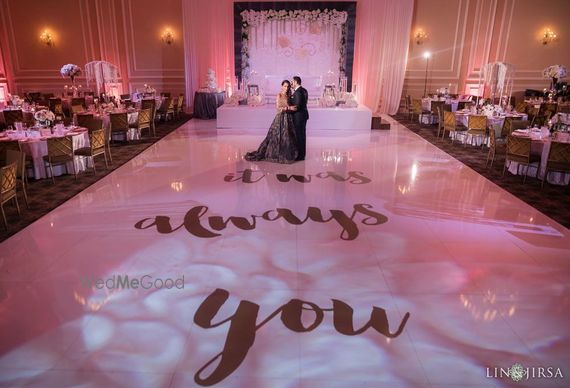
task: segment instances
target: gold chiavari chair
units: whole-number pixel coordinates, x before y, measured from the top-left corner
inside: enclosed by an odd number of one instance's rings
[[[432,117],[436,117],[438,118],[438,122],[435,124],[439,124],[439,117],[438,112],[440,107],[444,107],[442,106],[445,105],[445,101],[432,101],[431,104],[431,115]]]
[[[0,168],[0,207],[4,223],[5,228],[8,229],[8,224],[5,213],[4,208],[4,204],[11,200],[15,202],[18,214],[20,216],[20,210],[17,198],[17,163],[15,162],[4,167]]]
[[[549,172],[553,172],[553,171],[566,173],[570,173],[570,143],[566,142],[552,141],[546,165],[545,173],[543,177],[541,187],[544,187],[544,184],[547,179]]]
[[[27,208],[29,208],[27,193],[26,165],[26,154],[18,150],[7,150],[6,159],[6,164],[8,165],[13,163],[17,163],[16,177],[21,186],[24,197],[24,200]]]
[[[558,109],[558,103],[554,102],[545,102],[540,105],[539,115],[545,115],[547,111],[548,112],[551,112],[551,116],[555,115],[557,113]]]
[[[129,132],[128,116],[126,112],[122,113],[110,113],[111,134],[111,138],[115,134],[119,134],[123,135],[126,141],[128,141],[128,130]]]
[[[547,124],[550,119],[552,112],[550,111],[546,111],[544,115],[535,115],[532,120],[531,125],[532,126],[536,126],[541,127]]]
[[[502,128],[501,129],[501,138],[506,139],[506,138],[512,131],[512,125],[514,121],[519,121],[522,119],[519,117],[505,117]]]
[[[72,105],[72,114],[77,114],[81,113],[85,111],[85,107],[84,109],[83,105]]]
[[[180,114],[180,113],[184,111],[184,94],[180,94],[177,101],[177,105],[175,108],[175,116],[178,118]]]
[[[509,163],[514,162],[520,163],[517,167],[517,174],[519,173],[519,169],[521,165],[529,166],[533,163],[538,163],[537,171],[537,175],[540,168],[540,164],[541,160],[540,155],[535,155],[531,154],[531,141],[530,137],[523,137],[510,135],[507,139],[507,148],[505,162],[503,170],[503,177]],[[523,184],[526,182],[527,173],[524,173]]]
[[[520,102],[518,102],[515,107],[516,112],[522,113],[526,113],[527,111],[528,105],[526,102],[522,101]]]
[[[166,97],[162,102],[160,106],[156,111],[156,115],[161,119],[164,118],[164,120],[166,120],[168,115],[168,113],[172,106],[172,98],[168,97]]]
[[[141,138],[143,129],[148,129],[149,133],[149,137],[150,136],[152,131],[151,124],[151,117],[152,111],[149,107],[148,109],[141,109],[141,110],[138,115],[137,123],[132,126],[132,128],[136,128],[138,133],[138,137]]]
[[[94,174],[96,174],[96,167],[94,158],[97,156],[102,155],[104,156],[106,169],[108,169],[108,165],[106,147],[105,133],[104,129],[100,129],[89,132],[89,137],[90,143],[89,147],[85,147],[75,150],[74,153],[76,156],[80,156],[85,157],[91,160],[93,167]]]
[[[48,154],[43,158],[47,176],[47,172],[48,166],[51,175],[52,183],[55,183],[55,179],[53,173],[53,165],[65,164],[67,170],[68,164],[71,164],[76,180],[77,178],[77,174],[74,163],[73,142],[72,137],[68,136],[63,137],[49,138],[47,140]]]
[[[468,118],[467,135],[471,135],[471,143],[473,146],[475,138],[479,137],[483,137],[482,143],[482,147],[485,143],[485,141],[487,134],[487,116],[483,115],[469,115]]]
[[[439,106],[437,109],[438,123],[438,129],[437,136],[435,137],[439,138],[440,136],[441,131],[445,131],[444,128],[444,115],[443,106]]]
[[[156,101],[153,97],[153,99],[143,99],[141,102],[141,109],[151,109],[151,128],[153,135],[153,137],[156,137],[155,125],[156,109]]]
[[[405,106],[406,112],[408,115],[408,119],[411,120],[412,120],[413,116],[413,112],[412,99],[410,95],[407,95],[405,101]]]
[[[166,97],[169,98],[171,97],[171,93],[169,92],[164,92],[160,93],[161,98],[162,97]]]
[[[467,130],[463,125],[458,125],[455,113],[446,111],[444,111],[444,128],[442,138],[445,136],[445,131],[449,132],[452,139],[452,145],[458,134],[462,134]]]
[[[88,130],[90,133],[99,130],[103,130],[104,132],[105,149],[109,163],[113,164],[112,163],[112,158],[110,142],[111,138],[111,132],[109,127],[104,127],[102,119],[94,117],[87,125]]]
[[[492,167],[497,150],[498,149],[504,150],[505,148],[505,143],[503,142],[498,143],[496,137],[494,128],[490,128],[489,133],[489,150],[485,166],[487,167],[490,159],[491,161],[490,168]]]
[[[412,99],[412,120],[414,119],[414,115],[416,115],[420,123],[420,127],[423,123],[423,116],[425,115],[429,115],[432,113],[429,111],[424,111],[422,107],[422,103],[421,99]]]

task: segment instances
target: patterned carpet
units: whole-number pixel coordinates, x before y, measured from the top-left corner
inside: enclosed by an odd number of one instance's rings
[[[173,131],[186,122],[191,119],[192,115],[181,114],[180,118],[155,125],[157,138],[144,138],[138,141],[133,141],[126,143],[112,143],[111,150],[113,162],[106,171],[103,158],[96,158],[97,175],[94,175],[92,169],[80,173],[76,181],[73,175],[57,176],[53,185],[50,179],[30,180],[27,192],[28,196],[29,208],[26,208],[22,193],[18,196],[21,212],[21,217],[17,213],[16,208],[11,202],[4,205],[9,225],[7,232],[0,217],[0,242],[13,235],[88,187],[130,160],[154,143]]]
[[[524,185],[522,181],[522,176],[511,175],[508,171],[503,178],[502,173],[505,159],[504,150],[502,154],[498,149],[492,168],[485,168],[488,152],[488,148],[464,146],[455,142],[453,145],[448,137],[443,140],[437,137],[437,125],[426,125],[420,126],[417,121],[410,121],[406,114],[398,114],[391,117],[426,140],[474,170],[491,181],[548,216],[567,228],[570,228],[570,186],[557,186],[546,183],[542,190],[540,186],[542,181],[528,176]]]

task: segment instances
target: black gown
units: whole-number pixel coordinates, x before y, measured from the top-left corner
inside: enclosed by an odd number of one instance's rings
[[[295,162],[298,155],[298,147],[291,113],[282,112],[278,112],[275,117],[271,125],[265,138],[261,143],[257,151],[248,152],[244,158],[249,161],[265,161],[289,164]],[[278,101],[277,105],[278,109],[287,106],[287,97],[278,96]]]

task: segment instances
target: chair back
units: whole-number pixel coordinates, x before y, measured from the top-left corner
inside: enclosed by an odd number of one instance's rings
[[[77,117],[77,125],[81,127],[84,127],[89,128],[88,126],[89,122],[93,119],[93,114],[78,114]]]
[[[443,104],[443,111],[453,112],[452,111],[452,105],[450,104]]]
[[[72,105],[72,113],[75,114],[80,113],[85,111],[85,109],[83,105]]]
[[[8,151],[12,150],[15,151],[21,151],[19,141],[15,140],[11,140],[9,141],[0,141],[0,166],[2,166],[6,164]]]
[[[121,100],[124,101],[129,100],[130,102],[131,98],[131,95],[129,94],[121,94],[120,97]]]
[[[123,130],[128,130],[128,116],[126,112],[122,112],[124,113],[111,113],[110,116],[111,129],[112,131]]]
[[[23,178],[25,175],[25,164],[26,154],[18,150],[8,149],[6,155],[6,164],[8,165],[13,163],[17,163],[17,167],[16,174],[17,178]]]
[[[567,170],[570,171],[570,143],[557,141],[552,141],[551,144],[550,151],[548,157],[548,163],[566,164]]]
[[[416,114],[422,114],[423,110],[422,109],[422,101],[419,99],[412,99],[412,109],[415,115]]]
[[[75,98],[72,98],[71,103],[72,107],[76,105],[80,105],[84,108],[86,109],[86,101],[85,97],[79,97]]]
[[[445,101],[432,101],[431,104],[431,111],[433,115],[437,115],[438,109],[438,108],[443,106],[444,104],[445,106]]]
[[[507,139],[507,157],[512,156],[519,158],[523,158],[530,162],[531,141],[530,137],[522,137],[510,135]]]
[[[509,135],[512,131],[512,125],[513,121],[520,120],[522,119],[519,117],[505,117],[502,128],[501,129],[501,137],[505,137]]]
[[[163,92],[159,94],[161,95],[159,96],[164,97],[171,97],[171,93],[169,92]]]
[[[23,122],[23,114],[22,110],[4,110],[3,112],[6,125],[8,126],[10,125],[14,125],[15,122]]]
[[[172,100],[170,97],[166,97],[168,98],[165,98],[160,106],[157,111],[163,114],[165,114],[168,110],[171,105]]]
[[[516,120],[511,122],[510,132],[509,134],[518,129],[524,129],[529,128],[530,124],[530,121],[528,120]]]
[[[10,199],[15,196],[16,192],[17,176],[17,162],[14,162],[0,169],[0,202],[4,203],[6,200]]]
[[[558,104],[555,102],[544,102],[546,103],[542,103],[540,107],[539,114],[544,115],[548,112],[552,115],[556,114],[558,109]]]
[[[487,127],[487,116],[483,115],[469,115],[468,118],[468,129],[470,130],[485,131]]]
[[[54,157],[63,156],[68,156],[73,157],[73,140],[69,135],[64,137],[48,138],[47,141],[48,152],[48,156],[50,159]]]
[[[454,113],[452,112],[444,111],[444,129],[445,131],[449,131],[451,132],[456,131],[456,117]]]
[[[96,118],[92,116],[90,120],[86,122],[85,126],[88,130],[90,132],[97,131],[95,130],[103,129],[103,120],[100,118]]]
[[[526,102],[522,101],[520,102],[518,102],[515,107],[515,110],[520,113],[526,113],[527,111],[528,105]]]
[[[139,127],[142,126],[146,126],[150,125],[151,122],[152,110],[149,108],[145,109],[143,109],[139,112],[138,117],[138,123]]]
[[[100,150],[105,148],[105,132],[102,128],[89,133],[90,145],[90,146],[93,152],[94,151]]]
[[[178,112],[182,111],[183,107],[184,98],[184,94],[180,94],[178,98],[177,110]]]

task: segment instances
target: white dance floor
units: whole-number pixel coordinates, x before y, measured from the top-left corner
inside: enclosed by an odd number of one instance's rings
[[[357,108],[323,108],[310,106],[308,107],[310,118],[307,123],[307,130],[370,130],[371,126],[372,113],[370,109],[362,105]],[[257,107],[241,106],[233,106],[223,105],[217,109],[217,128],[256,129],[267,130],[271,124],[276,114],[276,109],[273,103]]]
[[[266,134],[259,130],[216,129],[216,121],[193,120],[0,245],[0,386],[61,387],[181,387],[206,386],[233,387],[438,387],[567,386],[570,373],[570,232],[563,227],[392,120],[391,131],[309,130],[307,160],[289,165],[243,161],[244,152],[254,150]],[[501,373],[518,362],[531,376],[518,383]],[[550,377],[537,377],[539,368],[550,368]]]

